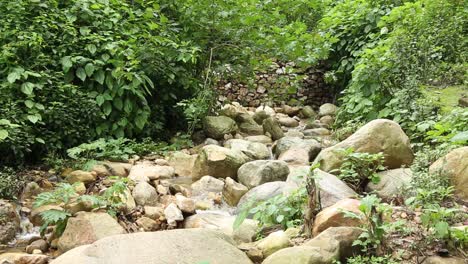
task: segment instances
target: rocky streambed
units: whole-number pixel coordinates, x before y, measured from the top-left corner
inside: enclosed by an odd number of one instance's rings
[[[386,171],[380,173],[381,183],[367,185],[366,190],[376,192],[383,200],[395,197],[404,185],[411,181],[411,171],[405,168],[413,162],[413,153],[408,138],[396,122],[381,119],[370,122],[341,142],[334,141],[330,131],[337,109],[333,104],[324,104],[317,113],[310,107],[245,108],[235,103],[224,106],[217,116],[205,118],[200,144],[193,148],[170,153],[164,157],[151,156],[133,159],[126,163],[102,161],[88,171],[77,170],[64,173],[64,181],[72,184],[79,195],[104,193],[115,181],[114,176],[131,180],[122,198],[124,204],[119,207],[118,218],[103,210],[94,208],[84,201],[33,207],[32,203],[38,194],[51,190],[56,183],[54,177],[28,183],[19,202],[1,201],[0,214],[0,253],[0,263],[199,263],[317,263],[332,264],[336,260],[343,260],[360,250],[351,244],[361,233],[361,220],[344,217],[343,209],[359,214],[359,194],[332,173],[344,162],[340,149],[352,148],[359,152],[384,153]],[[274,229],[258,240],[258,222],[248,218],[236,229],[232,228],[236,217],[247,203],[264,201],[280,194],[287,195],[304,186],[313,161],[319,162],[317,186],[322,210],[317,214],[311,232],[313,239],[301,237],[302,230],[298,228]],[[451,179],[461,183],[454,187],[456,194],[466,199],[468,148],[464,147],[449,154]],[[71,214],[63,234],[58,238],[50,226],[41,237],[38,227],[44,223],[40,213],[51,209],[65,210]],[[459,258],[450,258],[450,262],[435,256],[423,263],[464,263]],[[448,163],[439,162],[433,165],[445,169]],[[398,217],[405,217],[397,209]],[[405,215],[414,219],[418,215]]]

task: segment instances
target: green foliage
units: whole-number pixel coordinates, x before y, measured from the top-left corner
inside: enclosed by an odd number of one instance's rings
[[[345,150],[344,149],[342,154],[344,157],[343,159],[344,161],[340,167],[338,177],[344,181],[349,184],[356,190],[361,190],[370,181],[376,184],[380,181],[380,176],[376,173],[385,169],[383,165],[384,161],[384,157],[383,153],[379,153],[375,154],[355,152],[353,148],[349,148]]]
[[[356,256],[354,257],[348,258],[345,263],[352,264],[396,264],[401,263],[390,256]]]
[[[451,227],[456,219],[463,221],[468,219],[468,214],[460,209],[456,208],[446,208],[439,205],[432,205],[427,208],[423,210],[423,214],[421,216],[422,223],[425,228],[429,231],[429,235],[426,240],[440,239],[446,241],[449,246],[453,248],[462,247],[462,248],[467,246],[468,236],[468,230],[462,230]]]
[[[300,188],[288,195],[281,194],[259,203],[248,202],[244,208],[241,208],[241,213],[239,213],[233,225],[233,229],[237,229],[249,215],[253,215],[253,219],[259,221],[260,228],[263,228],[279,224],[285,229],[301,225],[303,222],[303,213],[307,200],[307,192],[305,188]]]
[[[131,155],[135,154],[132,148],[128,147],[130,141],[129,139],[121,138],[115,139],[111,139],[107,140],[103,138],[102,138],[90,143],[85,143],[73,148],[67,150],[68,156],[73,159],[86,159],[84,160],[93,159],[97,160],[102,159],[106,159],[120,161],[129,159]]]
[[[361,202],[359,208],[361,214],[348,211],[344,211],[346,217],[361,219],[363,223],[362,227],[363,231],[357,240],[353,241],[353,245],[360,246],[363,252],[370,255],[374,255],[379,252],[381,252],[385,237],[386,232],[386,228],[383,216],[391,211],[391,208],[386,204],[381,204],[381,199],[374,195],[370,195],[361,199]]]
[[[468,110],[462,108],[458,108],[443,117],[437,122],[432,123],[430,130],[426,133],[427,137],[426,139],[432,143],[445,143],[449,142],[450,144],[459,145],[468,145]],[[424,123],[420,125],[428,124]]]
[[[143,128],[150,122],[158,122],[162,126],[162,117],[151,119],[151,111],[173,105],[176,98],[190,95],[193,85],[191,67],[196,62],[197,48],[177,37],[175,25],[161,13],[158,5],[152,2],[103,0],[76,0],[61,2],[55,0],[39,1],[2,1],[0,7],[2,30],[0,34],[0,73],[0,110],[2,118],[20,126],[20,134],[0,144],[0,151],[9,151],[7,157],[52,149],[64,149],[99,136],[132,136],[143,132]],[[0,132],[5,135],[3,127]]]
[[[389,118],[399,122],[408,133],[415,132],[415,124],[425,119],[430,120],[437,114],[431,102],[421,94],[420,86],[428,82],[441,74],[438,68],[440,64],[449,65],[463,63],[466,59],[466,42],[464,38],[463,28],[467,18],[463,3],[457,0],[443,1],[422,0],[411,3],[406,3],[393,9],[377,23],[378,28],[377,41],[362,50],[356,63],[342,101],[344,103],[338,116],[339,123],[349,120],[365,121],[377,118]]]
[[[406,202],[408,205],[417,206],[421,206],[433,204],[438,204],[452,197],[454,188],[450,185],[448,177],[439,173],[429,173],[429,166],[437,160],[449,152],[454,147],[447,145],[441,145],[435,148],[427,146],[418,151],[415,156],[415,159],[411,167],[413,175],[410,186],[407,190],[408,198]]]
[[[19,174],[13,168],[7,167],[2,167],[4,168],[0,168],[0,198],[3,199],[16,199],[18,194],[19,194],[22,189],[24,185],[24,181],[23,177]]]
[[[128,179],[120,179],[116,177],[109,178],[116,181],[100,195],[84,195],[80,196],[76,191],[76,187],[80,183],[76,183],[72,185],[67,183],[59,183],[53,191],[41,193],[37,195],[33,204],[34,207],[39,207],[47,205],[55,205],[62,206],[63,210],[52,209],[42,212],[41,216],[44,222],[40,229],[41,233],[44,233],[48,226],[55,226],[55,232],[59,237],[65,229],[68,220],[72,215],[68,209],[70,204],[76,202],[90,202],[93,208],[98,209],[105,209],[110,215],[114,216],[121,210],[123,205],[124,205],[125,193],[127,189]]]

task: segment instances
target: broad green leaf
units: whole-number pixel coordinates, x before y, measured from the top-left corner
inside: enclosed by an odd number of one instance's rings
[[[87,65],[86,63],[85,70],[86,74],[89,78],[90,77],[93,75],[95,69],[93,64],[89,63]]]
[[[93,44],[88,44],[86,48],[87,48],[90,53],[94,55],[97,49],[95,45]]]
[[[99,105],[97,106],[101,106],[104,102],[105,100],[104,97],[102,95],[98,95],[96,98],[96,103]]]
[[[122,110],[123,108],[123,103],[121,98],[115,98],[113,101],[114,106],[119,110]]]
[[[76,74],[78,78],[82,81],[85,81],[86,79],[86,74],[85,70],[81,67],[80,67],[76,70]]]
[[[108,116],[112,111],[112,106],[110,102],[108,101],[106,101],[103,105],[103,111],[106,116]]]
[[[26,106],[26,107],[31,108],[33,108],[35,103],[33,101],[29,100],[25,100],[25,102],[24,102]]]
[[[34,87],[34,83],[33,85],[31,82],[26,82],[21,85],[21,90],[24,94],[29,95],[31,95],[33,91]]]
[[[7,138],[9,134],[7,130],[3,129],[0,129],[0,141],[1,141]]]
[[[99,70],[94,73],[94,78],[98,83],[102,85],[104,84],[105,76],[104,72],[103,70]]]
[[[45,144],[45,141],[41,138],[36,138],[36,142],[43,144]]]
[[[21,76],[19,75],[21,74],[16,71],[14,71],[10,73],[7,77],[7,79],[9,83],[13,83],[17,80],[19,80]]]
[[[37,123],[40,119],[40,114],[39,117],[36,113],[36,115],[28,115],[27,118],[30,122],[35,123]]]
[[[62,69],[64,72],[68,72],[70,68],[71,68],[73,64],[71,58],[71,56],[66,56],[61,59]]]
[[[0,119],[0,125],[10,125],[11,123],[9,120],[5,119]]]

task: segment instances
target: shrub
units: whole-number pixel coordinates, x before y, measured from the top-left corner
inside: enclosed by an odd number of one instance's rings
[[[344,160],[340,168],[338,177],[350,185],[353,189],[357,191],[362,190],[369,181],[370,181],[376,184],[380,181],[380,176],[376,173],[385,169],[383,165],[384,161],[384,157],[383,153],[379,153],[375,154],[355,152],[352,148],[347,148],[349,149],[343,150]]]
[[[0,198],[3,199],[17,199],[17,195],[20,193],[25,183],[24,182],[24,178],[12,168],[8,167],[5,167],[1,168],[0,166]]]

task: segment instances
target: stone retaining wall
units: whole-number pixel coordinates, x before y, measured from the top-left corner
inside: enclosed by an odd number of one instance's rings
[[[267,72],[261,72],[257,74],[255,79],[252,84],[248,84],[236,81],[221,81],[217,89],[219,102],[224,103],[236,101],[245,106],[257,107],[265,103],[270,104],[274,101],[276,105],[287,104],[292,105],[297,104],[302,104],[309,105],[317,109],[321,105],[325,103],[334,103],[335,95],[332,88],[327,85],[324,80],[324,67],[311,68],[303,73],[294,72],[293,64],[285,63],[287,64],[274,63]]]

